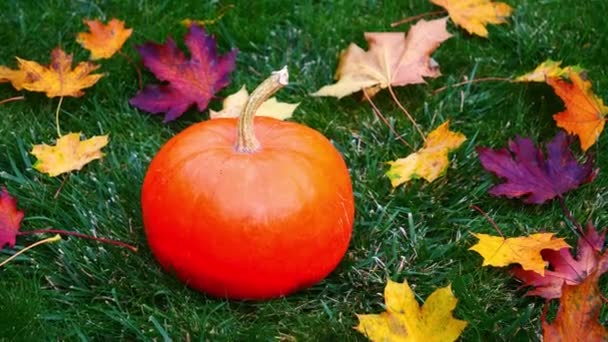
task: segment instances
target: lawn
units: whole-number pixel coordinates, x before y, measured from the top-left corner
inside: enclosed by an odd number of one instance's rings
[[[284,102],[302,102],[291,119],[320,131],[335,144],[349,166],[355,192],[356,216],[353,238],[346,256],[332,275],[311,288],[283,298],[262,302],[221,300],[193,291],[162,271],[147,247],[141,219],[140,189],[148,164],[164,142],[191,124],[208,119],[208,111],[200,113],[193,109],[178,120],[164,125],[161,116],[152,116],[133,107],[127,102],[139,89],[135,69],[121,56],[99,62],[107,74],[81,98],[64,98],[61,115],[63,131],[83,132],[87,135],[111,134],[105,157],[66,177],[51,178],[31,168],[36,159],[29,152],[33,144],[52,143],[56,136],[53,117],[57,102],[39,93],[24,93],[26,100],[0,105],[0,181],[19,201],[19,207],[27,213],[21,230],[52,227],[117,239],[140,247],[137,252],[74,238],[36,248],[0,270],[0,340],[238,340],[365,341],[365,337],[351,328],[357,324],[356,313],[378,313],[384,310],[382,292],[387,279],[410,282],[421,302],[436,289],[450,284],[459,302],[453,315],[470,323],[462,335],[462,341],[540,340],[543,299],[523,296],[525,292],[503,269],[481,267],[481,257],[467,249],[477,241],[470,232],[497,234],[489,222],[470,206],[476,205],[487,211],[507,237],[551,230],[574,244],[577,238],[556,202],[532,206],[486,194],[496,179],[481,168],[474,146],[500,147],[517,134],[546,142],[558,131],[551,116],[564,107],[548,85],[489,82],[457,87],[433,95],[434,89],[470,78],[491,76],[510,77],[527,72],[548,58],[586,67],[598,96],[608,100],[606,0],[505,0],[516,9],[508,24],[489,27],[489,39],[471,36],[449,22],[448,29],[453,35],[432,56],[440,64],[442,76],[425,84],[396,88],[398,97],[427,132],[449,118],[451,128],[467,135],[467,141],[450,158],[452,163],[446,175],[430,184],[420,179],[392,191],[384,163],[411,153],[356,95],[340,99],[308,96],[322,86],[332,82],[340,51],[352,41],[365,48],[364,31],[406,31],[409,25],[391,28],[391,21],[438,9],[426,0],[376,1],[272,1],[115,1],[5,0],[0,3],[0,65],[15,66],[14,56],[48,63],[50,50],[59,45],[81,62],[89,56],[75,41],[76,32],[86,31],[82,18],[121,18],[135,31],[123,49],[133,60],[140,61],[134,46],[148,41],[163,42],[169,35],[181,44],[186,28],[179,23],[184,18],[207,19],[216,17],[223,5],[235,4],[220,21],[206,28],[216,36],[220,51],[239,49],[231,83],[209,107],[220,110],[220,99],[246,85],[250,91],[272,71],[288,64],[291,84],[277,95]],[[608,226],[608,178],[604,172],[608,164],[601,151],[607,141],[604,134],[591,150],[601,171],[596,180],[566,195],[566,203],[580,222],[591,220],[599,227]],[[373,99],[410,145],[421,146],[420,138],[385,90]],[[5,248],[0,254],[1,261],[38,238],[20,236],[15,250]],[[22,94],[6,84],[0,84],[0,100]],[[156,82],[152,74],[144,69],[144,82]],[[608,314],[604,308],[601,321],[606,324]]]

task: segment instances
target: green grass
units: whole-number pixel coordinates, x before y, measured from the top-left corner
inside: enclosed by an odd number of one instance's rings
[[[84,30],[83,17],[121,18],[136,30],[123,50],[139,60],[133,46],[151,40],[162,43],[169,34],[181,42],[185,29],[178,22],[185,17],[212,18],[222,6],[234,2],[235,8],[209,30],[217,36],[221,52],[237,46],[239,53],[231,85],[218,95],[223,97],[246,84],[250,90],[273,70],[289,65],[291,84],[277,95],[283,101],[302,102],[293,119],[320,131],[336,144],[350,167],[356,198],[356,220],[350,248],[342,263],[328,278],[309,289],[287,297],[264,302],[230,301],[209,297],[188,289],[160,269],[147,247],[140,214],[140,186],[150,160],[162,144],[185,127],[208,117],[193,110],[176,122],[162,125],[161,118],[140,112],[126,102],[138,90],[135,70],[120,56],[101,62],[106,76],[80,99],[65,98],[61,114],[63,131],[83,131],[86,135],[111,134],[105,157],[70,175],[57,198],[52,198],[65,177],[50,178],[32,169],[35,158],[27,153],[33,144],[54,142],[53,113],[58,101],[36,93],[25,93],[26,101],[0,105],[0,180],[19,201],[19,207],[26,211],[23,230],[53,227],[128,241],[140,247],[139,253],[73,238],[35,249],[0,270],[0,339],[7,340],[242,340],[364,341],[364,337],[351,328],[358,323],[355,314],[382,312],[382,291],[387,278],[411,283],[421,301],[435,290],[450,284],[459,300],[455,316],[470,322],[462,336],[463,341],[516,340],[539,340],[542,299],[523,297],[524,291],[501,269],[481,267],[481,257],[467,249],[476,241],[468,232],[496,233],[488,222],[469,206],[478,204],[492,216],[506,235],[513,236],[548,230],[576,241],[556,202],[531,207],[485,194],[495,179],[481,169],[474,147],[479,145],[498,147],[517,134],[547,141],[557,130],[551,116],[563,107],[548,86],[531,84],[485,83],[451,89],[434,96],[433,89],[461,81],[463,77],[512,76],[526,72],[547,58],[587,67],[597,95],[608,100],[608,70],[605,66],[608,31],[605,21],[608,3],[602,0],[507,0],[516,10],[509,24],[489,27],[490,39],[474,38],[450,23],[449,30],[455,35],[434,53],[444,75],[423,85],[398,88],[398,96],[427,132],[449,118],[453,129],[465,133],[469,139],[452,157],[447,175],[431,184],[419,180],[393,191],[385,175],[386,162],[410,153],[355,95],[341,100],[307,96],[332,80],[340,52],[351,41],[365,47],[364,31],[405,30],[408,26],[390,29],[391,21],[437,9],[426,1],[241,1],[227,2],[179,1],[29,1],[7,0],[0,2],[0,64],[15,66],[15,56],[47,63],[50,50],[59,44],[79,61],[89,57],[74,41],[76,33]],[[601,151],[608,141],[605,134],[592,150],[602,171],[596,181],[568,194],[565,200],[580,222],[591,220],[602,228],[608,222],[606,160]],[[420,137],[384,91],[374,100],[409,142],[419,147]],[[0,84],[0,100],[20,94],[7,84]],[[19,237],[16,250],[35,241],[36,237]],[[3,259],[15,252],[4,248],[0,255]],[[145,80],[155,82],[152,74],[145,72]],[[222,102],[214,101],[210,107],[217,110]],[[602,323],[608,318],[604,309]]]

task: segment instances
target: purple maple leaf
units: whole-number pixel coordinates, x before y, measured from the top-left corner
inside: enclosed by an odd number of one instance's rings
[[[511,198],[523,197],[525,203],[541,204],[548,200],[552,199],[593,180],[597,173],[592,159],[588,159],[583,165],[579,164],[572,154],[569,148],[571,138],[560,131],[547,145],[547,159],[545,160],[542,151],[534,146],[532,140],[528,138],[516,137],[514,141],[509,140],[508,149],[504,148],[497,150],[481,147],[477,148],[480,162],[485,169],[507,180],[491,188],[488,192],[495,196],[505,196]]]
[[[214,94],[229,84],[229,73],[235,69],[236,48],[222,56],[218,56],[215,38],[206,34],[202,27],[192,24],[185,38],[185,44],[189,49],[191,57],[188,61],[171,37],[165,44],[147,43],[137,47],[145,66],[160,80],[167,83],[160,85],[148,85],[128,102],[132,105],[150,113],[165,113],[164,123],[180,117],[191,105],[196,104],[199,111],[205,110]]]

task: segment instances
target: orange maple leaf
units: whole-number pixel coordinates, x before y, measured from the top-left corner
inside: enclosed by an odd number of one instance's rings
[[[564,284],[562,288],[562,296],[560,299],[560,306],[557,313],[556,319],[550,325],[546,320],[546,310],[543,314],[542,322],[543,334],[543,340],[547,342],[560,341],[578,342],[591,341],[608,341],[608,332],[605,327],[599,323],[600,312],[602,304],[598,283],[600,272],[595,271],[587,277],[585,281],[578,285],[572,285]]]
[[[478,35],[487,38],[488,34],[486,27],[487,24],[501,24],[506,22],[505,18],[510,16],[512,12],[512,8],[505,3],[499,2],[493,3],[489,0],[429,0],[433,3],[446,9],[450,17],[455,24],[463,28],[470,33]]]
[[[123,21],[116,19],[111,19],[106,26],[98,20],[86,20],[82,21],[90,28],[90,33],[86,32],[82,32],[77,35],[76,41],[86,49],[91,52],[90,59],[93,60],[112,57],[118,50],[120,50],[125,41],[131,36],[133,29],[126,29]]]
[[[570,82],[554,77],[547,78],[547,84],[553,87],[554,91],[565,102],[566,110],[552,116],[556,122],[558,127],[565,129],[568,133],[575,134],[579,137],[582,151],[586,151],[589,147],[593,145],[603,130],[605,123],[605,116],[608,112],[608,107],[604,105],[603,101],[592,92],[592,86],[585,73],[578,73],[571,70],[568,74]]]
[[[81,62],[72,71],[72,54],[66,54],[59,46],[51,52],[51,62],[49,66],[43,66],[33,61],[26,60],[16,57],[19,64],[19,69],[15,70],[0,66],[0,81],[10,81],[14,88],[18,90],[24,89],[29,91],[40,92],[44,92],[50,98],[61,96],[66,96],[79,97],[83,95],[82,89],[93,86],[105,74],[89,74],[93,71],[100,67],[90,62]]]
[[[325,86],[311,95],[316,96],[332,96],[340,98],[361,90],[371,90],[373,94],[381,88],[386,88],[390,86],[403,86],[409,84],[425,83],[424,77],[437,77],[441,75],[437,63],[429,56],[441,43],[452,36],[446,29],[447,17],[429,21],[421,20],[412,26],[407,36],[401,32],[388,32],[364,33],[369,45],[369,50],[365,51],[357,45],[353,43],[342,53],[336,74],[337,83]]]

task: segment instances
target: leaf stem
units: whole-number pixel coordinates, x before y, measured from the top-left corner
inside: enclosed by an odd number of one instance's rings
[[[424,142],[425,141],[426,143],[426,138],[424,134],[412,116],[407,110],[401,103],[398,99],[390,84],[389,83],[388,89],[391,96],[397,105],[405,114],[410,121],[421,136]]]
[[[586,235],[583,230],[582,226],[573,216],[571,212],[567,207],[563,196],[559,196],[558,199],[559,204],[564,214],[572,224],[576,227],[576,231],[580,234],[580,238],[582,238],[591,248],[591,249],[595,251],[595,245],[590,241],[588,239]]]
[[[0,263],[0,268],[7,264],[9,262],[25,252],[37,246],[48,243],[56,242],[60,240],[61,240],[61,236],[58,234],[56,235],[36,242],[22,249]]]
[[[470,207],[475,210],[482,214],[486,219],[494,228],[503,239],[504,237],[504,235],[496,223],[484,210],[479,207],[475,205],[471,205]]]
[[[137,73],[138,77],[139,90],[142,90],[143,86],[143,80],[141,70],[139,66],[125,53],[121,50],[118,50],[118,54],[127,60],[128,63],[132,65],[135,69]]]
[[[378,108],[372,100],[364,89],[363,92],[364,96],[369,103],[372,108],[373,112],[384,122],[389,129],[396,137],[399,140],[404,144],[410,148],[414,149],[413,148],[407,141],[403,139],[389,122],[387,119]]]
[[[134,252],[138,252],[138,248],[129,244],[120,241],[92,236],[76,232],[63,230],[53,229],[41,229],[39,230],[23,231],[18,233],[18,235],[25,235],[44,234],[48,233],[65,235],[68,236],[72,236],[80,238],[87,239],[112,245],[126,248]]]
[[[558,196],[558,202],[562,211],[568,220],[575,226],[577,230],[583,238],[585,236],[583,231],[582,226],[573,216],[571,212],[567,207],[565,203],[565,200],[563,196]]]
[[[441,87],[433,91],[434,95],[439,93],[449,88],[462,86],[465,85],[478,83],[492,81],[498,81],[513,82],[513,79],[500,77],[483,77],[485,78],[481,78],[469,80]]]
[[[420,14],[415,16],[404,18],[398,21],[391,23],[391,27],[395,27],[409,22],[418,19],[428,16],[443,14],[448,12],[445,10],[437,10],[439,11],[434,11]]]
[[[58,197],[61,191],[66,183],[69,176],[69,172],[63,179],[60,185],[56,191],[53,197],[55,200]]]
[[[60,131],[59,117],[60,109],[62,104],[63,98],[63,96],[61,96],[56,110],[55,117],[55,123],[58,136],[60,138],[62,137],[61,130]]]
[[[0,100],[0,105],[3,104],[11,102],[20,100],[24,100],[26,98],[23,96],[16,96],[14,97],[9,98],[2,100]]]
[[[237,126],[237,143],[235,149],[239,152],[248,153],[257,151],[260,147],[260,143],[255,136],[254,127],[254,121],[255,115],[260,106],[270,97],[280,89],[287,85],[289,76],[287,66],[284,66],[281,70],[275,71],[252,92],[245,106],[238,119]]]

